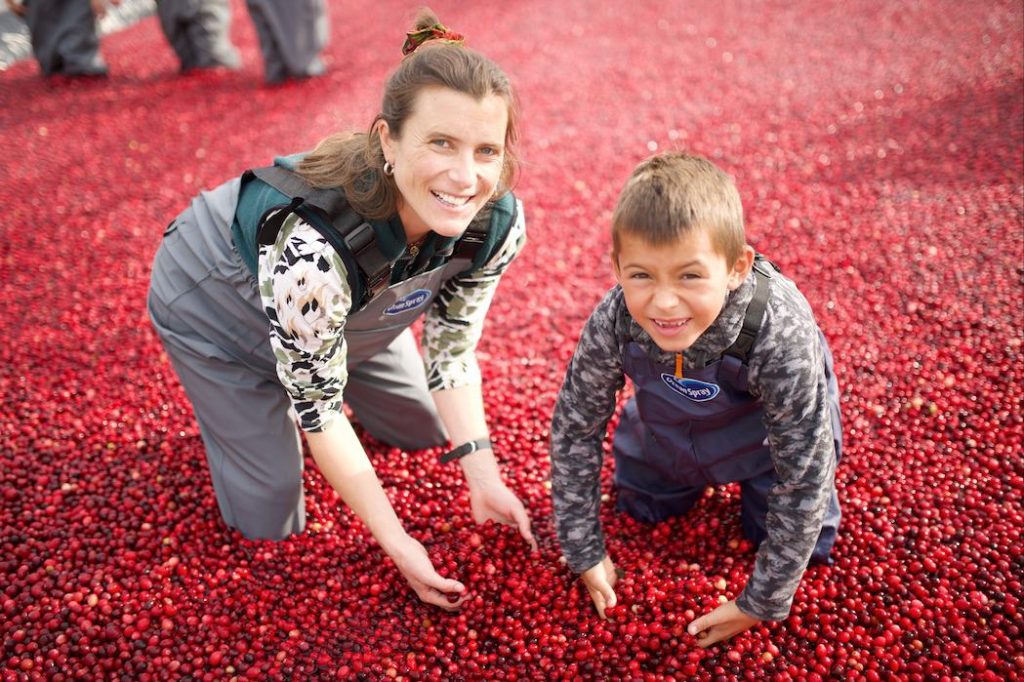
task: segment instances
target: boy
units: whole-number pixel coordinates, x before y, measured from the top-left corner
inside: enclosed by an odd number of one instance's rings
[[[740,196],[730,177],[705,159],[669,152],[643,161],[628,179],[613,215],[612,264],[618,283],[597,306],[585,326],[558,398],[552,421],[552,496],[558,537],[569,566],[581,575],[599,613],[615,604],[615,567],[606,551],[599,518],[602,441],[626,374],[637,389],[625,407],[613,443],[618,508],[649,524],[685,513],[710,485],[741,481],[742,530],[759,548],[751,577],[741,595],[689,624],[688,630],[705,648],[764,621],[787,618],[795,591],[809,561],[827,563],[840,517],[833,475],[842,448],[837,395],[831,356],[807,302],[792,283],[746,245]]]

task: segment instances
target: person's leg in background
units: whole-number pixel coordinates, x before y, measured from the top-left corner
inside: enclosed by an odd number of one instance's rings
[[[264,62],[265,79],[268,84],[279,83],[289,78],[306,78],[322,75],[326,69],[319,55],[327,43],[328,35],[326,8],[324,0],[247,0],[247,6],[257,31]]]
[[[98,77],[107,75],[108,68],[100,53],[100,42],[96,24],[96,16],[90,0],[31,0],[26,4],[24,17],[28,26],[34,55],[45,76],[60,75]]]

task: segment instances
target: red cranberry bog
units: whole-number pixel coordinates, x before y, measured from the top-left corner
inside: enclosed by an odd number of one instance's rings
[[[187,401],[147,320],[144,304],[150,265],[164,225],[200,190],[340,129],[366,128],[411,16],[408,2],[332,2],[328,76],[274,88],[262,87],[258,47],[243,4],[235,1],[233,35],[246,64],[240,72],[181,76],[152,16],[102,42],[113,75],[107,80],[45,82],[29,60],[0,73],[0,128],[8,155],[0,170],[3,342],[0,346],[0,483],[2,487],[0,670],[4,679],[820,679],[1010,679],[1022,677],[1022,361],[1022,116],[1022,8],[1019,2],[720,2],[434,3],[434,9],[512,74],[522,100],[524,172],[517,190],[527,208],[531,241],[500,287],[480,349],[492,435],[512,485],[530,508],[542,551],[531,557],[512,529],[472,524],[458,469],[437,464],[438,451],[404,452],[367,438],[365,442],[400,517],[446,572],[468,583],[474,597],[454,616],[419,603],[377,545],[307,461],[308,530],[284,543],[246,541],[219,521],[200,441]],[[607,466],[603,515],[614,557],[627,574],[618,590],[622,606],[602,623],[559,558],[550,516],[547,449],[549,414],[582,322],[611,281],[607,257],[610,210],[629,169],[653,150],[687,149],[710,157],[736,177],[744,199],[751,241],[800,283],[833,346],[842,393],[846,452],[837,477],[845,516],[833,567],[809,569],[784,624],[759,627],[707,652],[683,631],[686,621],[741,591],[755,555],[741,537],[736,486],[714,488],[686,518],[650,528],[615,515]]]

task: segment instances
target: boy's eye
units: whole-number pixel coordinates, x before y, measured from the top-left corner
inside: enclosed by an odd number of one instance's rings
[[[635,272],[630,275],[631,279],[639,280],[648,279],[649,277],[648,273],[639,272]]]
[[[700,278],[700,275],[696,273],[684,273],[681,277],[681,279],[686,280],[695,280]]]

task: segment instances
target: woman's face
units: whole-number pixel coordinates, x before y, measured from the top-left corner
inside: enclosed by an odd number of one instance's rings
[[[385,159],[394,167],[394,178],[400,194],[397,208],[410,243],[432,231],[447,237],[460,237],[474,216],[492,196],[501,176],[504,162],[504,146],[508,117],[507,105],[499,95],[490,94],[479,100],[463,93],[440,86],[431,86],[421,90],[416,97],[411,115],[404,121],[400,139],[382,121],[380,132]]]

